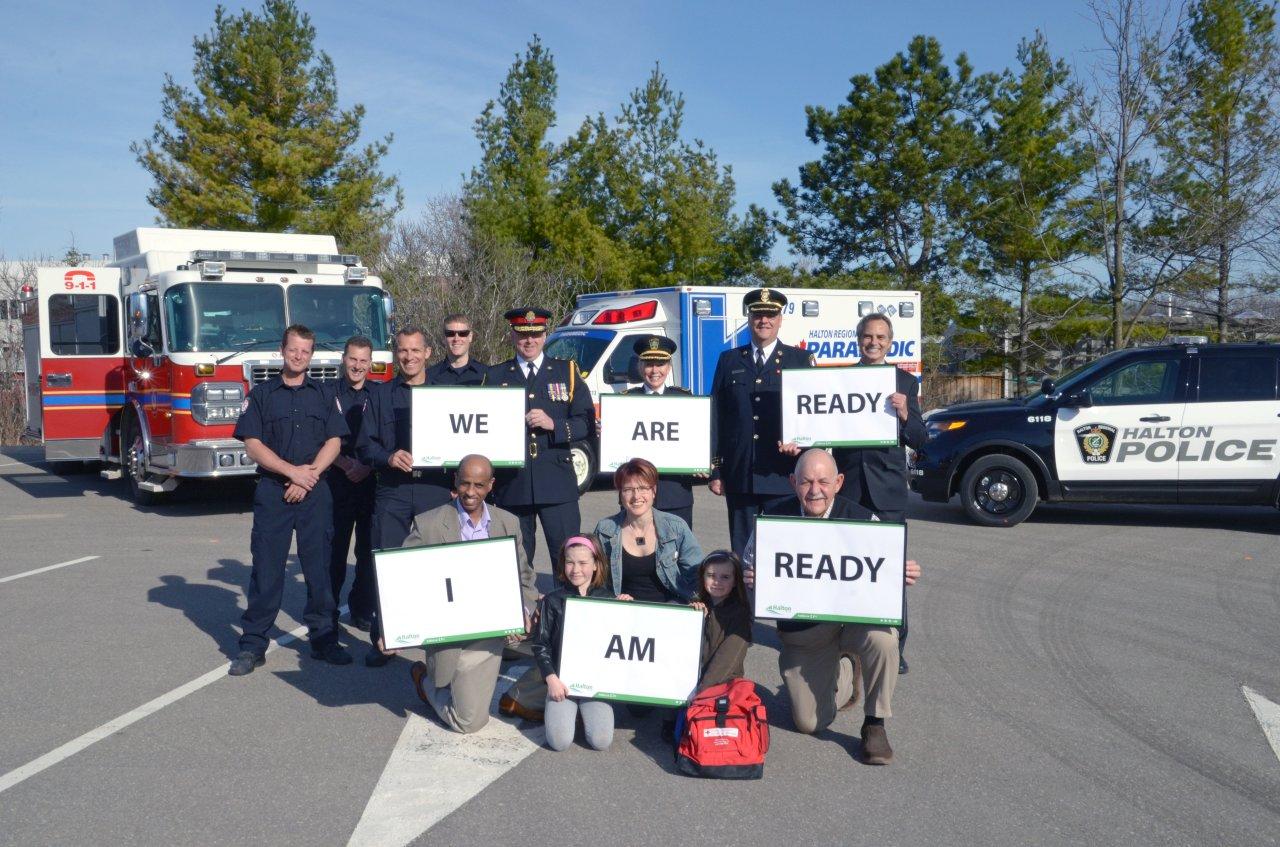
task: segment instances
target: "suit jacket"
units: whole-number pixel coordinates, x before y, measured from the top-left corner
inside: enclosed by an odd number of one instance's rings
[[[812,356],[803,350],[778,342],[763,371],[757,374],[750,343],[724,352],[719,356],[712,385],[712,429],[713,479],[722,479],[726,493],[742,494],[783,495],[792,491],[788,479],[796,460],[779,452],[776,446],[781,439],[781,372],[783,368],[804,368],[813,366]]]
[[[527,428],[527,453],[524,467],[517,470],[499,470],[493,499],[500,507],[565,504],[578,499],[578,490],[570,452],[572,443],[586,439],[595,432],[595,410],[589,388],[580,377],[576,363],[544,356],[542,364],[531,384],[527,384],[525,375],[514,358],[491,367],[484,382],[485,386],[517,386],[526,389],[526,410],[541,409],[549,415],[554,424],[554,431]]]
[[[694,501],[692,486],[692,476],[686,475],[662,474],[659,478],[654,508],[661,511],[669,511],[692,506]],[[674,386],[666,386],[663,392],[678,395],[692,395],[688,389]],[[644,385],[621,392],[628,395],[645,395]]]
[[[436,508],[416,515],[413,519],[410,533],[402,546],[406,547],[431,546],[446,543],[457,543],[462,539],[456,500]],[[532,612],[539,596],[536,586],[536,574],[527,559],[521,537],[519,519],[511,513],[489,504],[490,518],[489,535],[492,539],[510,535],[515,538],[524,605],[527,612]]]
[[[903,511],[906,507],[908,486],[904,445],[918,450],[926,443],[927,435],[918,400],[919,382],[913,375],[896,367],[896,391],[907,396],[908,420],[898,422],[899,446],[879,448],[836,448],[832,451],[840,472],[845,475],[843,490],[846,496],[873,510],[880,511]]]

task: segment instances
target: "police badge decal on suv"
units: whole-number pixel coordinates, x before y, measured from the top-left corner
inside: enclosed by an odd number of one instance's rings
[[[1069,501],[1277,505],[1280,496],[1280,343],[1140,347],[1114,352],[1055,381],[1046,379],[1039,393],[1023,399],[958,404],[926,414],[929,441],[916,455],[910,471],[911,487],[927,500],[945,502],[958,494],[966,513],[979,524],[1008,527],[1027,519],[1039,501]]]

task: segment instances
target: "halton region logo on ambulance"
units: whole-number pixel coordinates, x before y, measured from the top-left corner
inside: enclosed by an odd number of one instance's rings
[[[1075,428],[1074,432],[1083,462],[1087,464],[1104,463],[1109,461],[1114,446],[1117,429],[1111,425],[1092,423]]]

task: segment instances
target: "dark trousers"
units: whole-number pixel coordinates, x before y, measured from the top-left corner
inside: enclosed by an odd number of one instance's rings
[[[867,502],[861,503],[876,513],[881,520],[887,522],[906,523],[905,511],[889,510],[878,510]],[[900,656],[904,651],[908,633],[907,591],[903,594],[903,613],[902,624],[898,627],[899,639],[899,648]]]
[[[536,546],[536,521],[541,521],[544,540],[547,546],[553,569],[561,548],[566,539],[581,532],[581,521],[578,501],[574,500],[566,503],[545,505],[508,506],[504,507],[519,518],[523,544],[528,560],[532,566]]]
[[[371,619],[377,603],[373,585],[372,528],[375,490],[373,477],[368,477],[359,484],[353,484],[344,477],[340,480],[330,476],[329,485],[333,501],[333,533],[330,564],[331,584],[335,608],[335,621],[342,602],[341,596],[347,573],[348,553],[354,532],[356,568],[348,598],[351,619]],[[330,471],[331,475],[342,471]]]
[[[781,496],[777,494],[746,494],[726,492],[725,497],[728,513],[731,548],[740,557],[755,528],[755,518],[759,515],[764,504]]]
[[[684,507],[660,509],[661,510],[681,518],[692,530],[693,526],[693,507],[691,506]]]
[[[336,639],[333,617],[335,607],[329,573],[329,558],[332,533],[331,495],[327,485],[319,484],[299,503],[290,504],[283,500],[284,486],[273,478],[261,477],[255,491],[251,548],[253,564],[248,589],[247,608],[242,618],[242,632],[239,649],[263,655],[269,643],[268,634],[279,612],[285,583],[286,561],[295,533],[297,538],[297,550],[307,590],[307,599],[303,617],[313,646],[321,646]]]

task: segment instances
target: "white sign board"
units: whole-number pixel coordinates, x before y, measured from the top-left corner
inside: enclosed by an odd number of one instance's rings
[[[711,397],[674,394],[640,395],[603,394],[600,399],[601,405],[600,467],[604,472],[613,471],[632,458],[643,458],[653,463],[659,472],[677,474],[710,473],[711,455]]]
[[[525,620],[515,537],[505,537],[428,546],[373,551],[380,617],[387,649],[465,641],[523,633]]]
[[[483,454],[497,467],[520,467],[524,465],[526,448],[525,391],[518,387],[416,386],[412,392],[412,427],[411,450],[414,467],[455,467],[468,454]]]
[[[882,447],[898,445],[898,417],[888,398],[896,391],[896,365],[886,365],[793,369],[783,369],[781,388],[783,442],[793,442],[802,447]]]
[[[757,519],[755,533],[755,614],[757,618],[861,623],[896,627],[902,623],[905,563],[905,525],[900,523],[800,518],[761,517]]]
[[[686,606],[576,597],[568,597],[558,675],[573,696],[670,706],[682,705],[690,699],[698,682],[703,622],[702,612]]]

